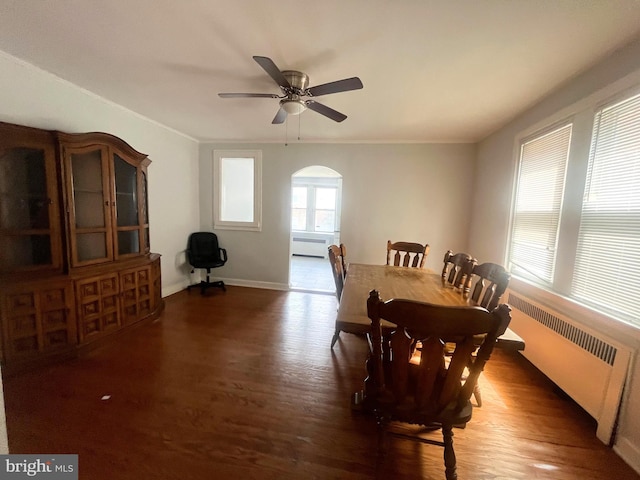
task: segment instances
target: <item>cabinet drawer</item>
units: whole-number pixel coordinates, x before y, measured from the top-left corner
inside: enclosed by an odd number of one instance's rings
[[[119,294],[119,277],[117,273],[110,273],[105,275],[81,279],[76,282],[76,289],[78,296],[78,323],[80,342],[87,342],[105,335],[120,328],[121,324],[119,311],[120,307]]]
[[[7,297],[7,303],[9,311],[23,309],[35,309],[35,292],[30,292],[26,293],[10,294]]]
[[[73,348],[77,344],[75,316],[72,307],[74,300],[72,285],[71,281],[59,281],[41,285],[16,284],[9,287],[2,297],[2,311],[4,359],[9,365],[13,360],[21,361]]]

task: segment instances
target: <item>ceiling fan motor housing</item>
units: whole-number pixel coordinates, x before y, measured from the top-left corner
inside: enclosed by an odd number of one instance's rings
[[[291,70],[285,70],[281,72],[283,76],[287,79],[292,88],[292,93],[299,95],[304,95],[304,91],[308,88],[309,84],[309,77],[305,73],[297,71]]]

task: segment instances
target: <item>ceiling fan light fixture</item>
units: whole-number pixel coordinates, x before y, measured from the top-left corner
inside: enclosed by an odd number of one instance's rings
[[[288,115],[298,115],[302,113],[307,107],[304,101],[298,100],[285,99],[280,101],[281,107],[286,111]]]

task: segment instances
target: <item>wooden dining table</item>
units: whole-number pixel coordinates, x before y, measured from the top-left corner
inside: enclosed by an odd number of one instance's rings
[[[377,290],[383,300],[398,298],[420,301],[445,306],[473,306],[460,290],[443,281],[440,274],[428,269],[401,267],[382,265],[354,264],[350,262],[340,302],[336,320],[336,327],[332,347],[341,332],[357,334],[369,334],[371,322],[367,314],[367,299],[371,290]],[[524,350],[525,346],[524,340],[512,331],[508,329],[498,340],[496,346],[512,350]],[[383,329],[392,329],[394,325],[382,319],[381,324]]]

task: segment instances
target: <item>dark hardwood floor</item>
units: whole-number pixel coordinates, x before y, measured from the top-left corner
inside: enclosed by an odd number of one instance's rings
[[[298,479],[445,478],[441,448],[393,438],[385,461],[376,468],[376,427],[371,419],[350,410],[350,394],[361,388],[367,347],[363,338],[343,333],[333,351],[329,349],[337,306],[335,296],[229,287],[226,293],[217,290],[207,297],[183,291],[166,299],[166,309],[161,318],[119,337],[116,342],[89,353],[82,358],[4,379],[8,434],[11,453],[78,453],[80,479]],[[553,386],[518,354],[496,350],[481,379],[484,403],[466,428],[454,431],[459,479],[582,479],[640,480],[639,476],[595,437],[595,423],[580,408],[554,390]]]

